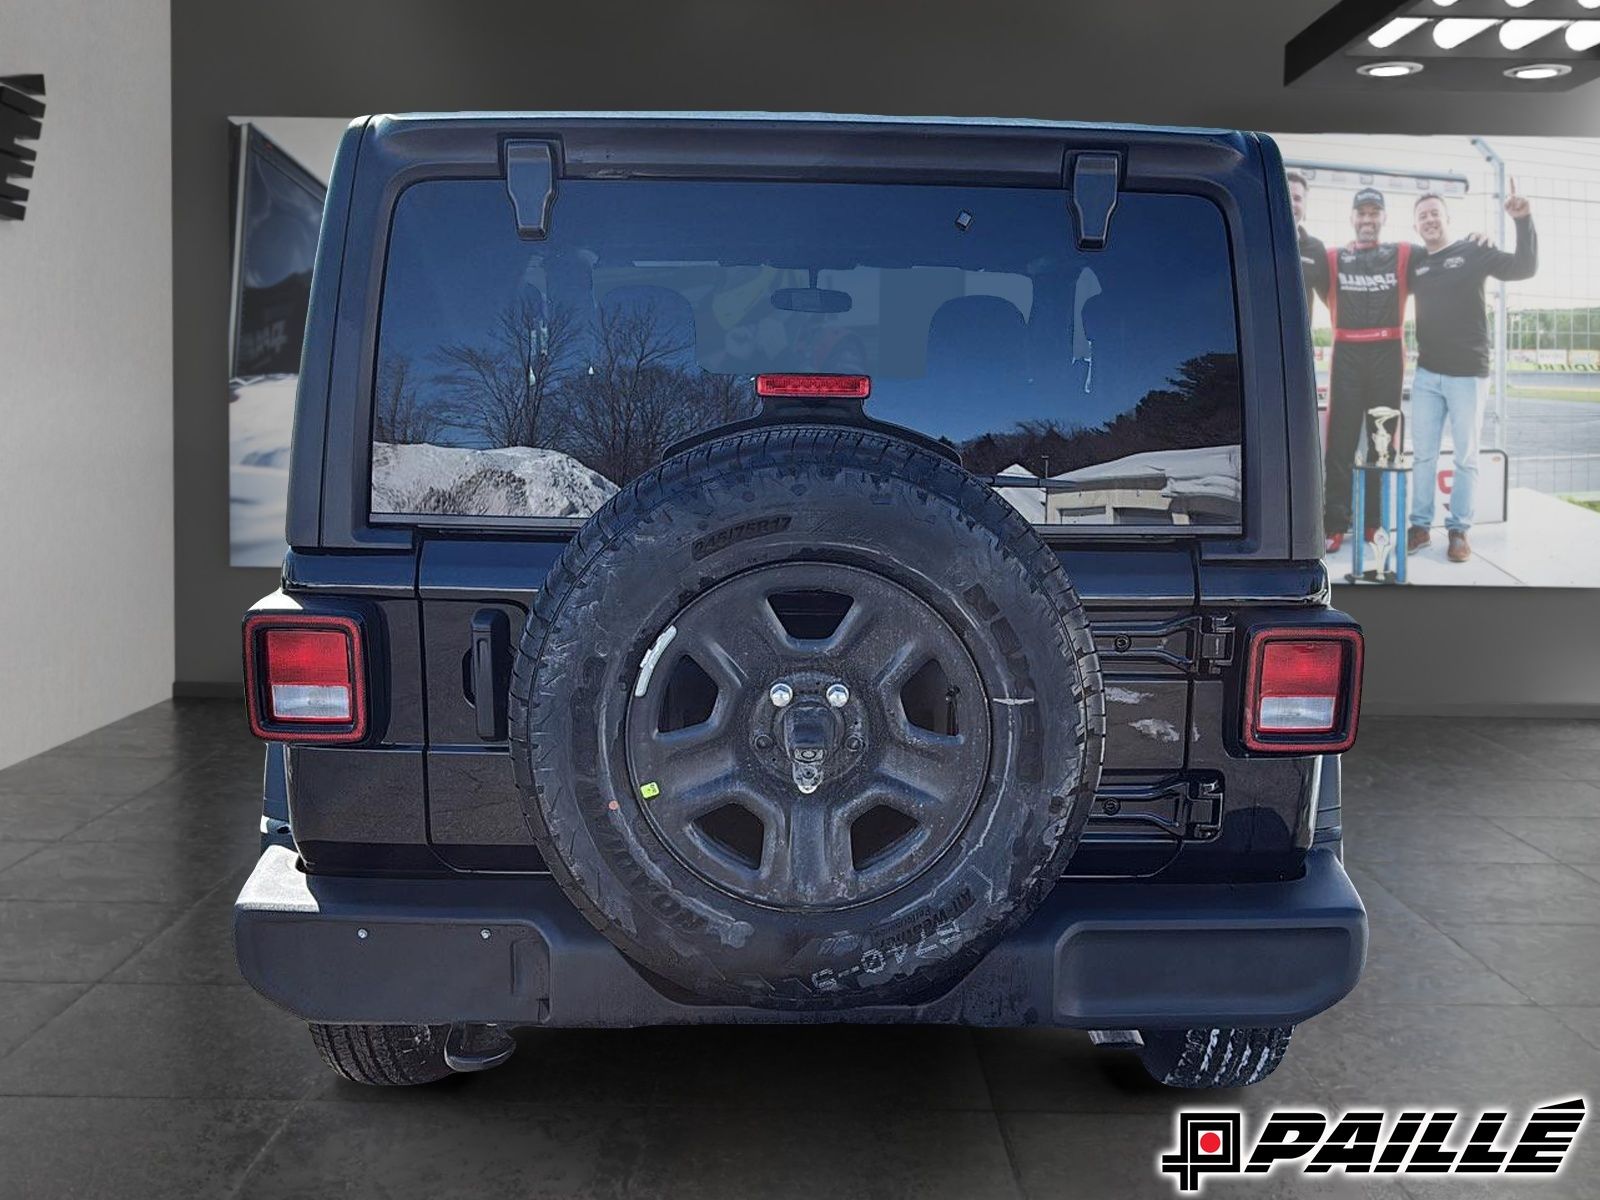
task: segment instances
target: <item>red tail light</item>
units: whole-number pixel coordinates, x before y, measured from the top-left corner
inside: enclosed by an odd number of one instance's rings
[[[1347,627],[1299,627],[1255,630],[1250,637],[1244,692],[1244,746],[1251,751],[1274,753],[1340,753],[1354,745],[1358,715],[1364,638],[1358,629]]]
[[[761,397],[790,398],[845,398],[866,400],[871,393],[871,379],[866,375],[810,373],[782,373],[778,374],[760,374],[756,376],[757,395]]]
[[[278,741],[355,742],[366,737],[368,720],[362,630],[355,619],[338,615],[258,613],[247,618],[244,631],[247,705],[252,732],[261,739]]]

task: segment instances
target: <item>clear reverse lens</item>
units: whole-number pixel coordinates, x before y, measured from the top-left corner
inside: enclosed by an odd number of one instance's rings
[[[1334,726],[1335,698],[1330,696],[1278,696],[1262,698],[1259,703],[1257,727],[1261,732],[1307,731],[1329,730]]]
[[[295,684],[273,684],[271,688],[273,716],[280,720],[300,720],[347,721],[351,719],[351,693],[349,688],[341,686]]]

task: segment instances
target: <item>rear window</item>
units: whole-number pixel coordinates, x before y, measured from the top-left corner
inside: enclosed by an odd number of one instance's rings
[[[1120,197],[1106,250],[1078,251],[1064,192],[1039,189],[896,185],[654,181],[563,181],[544,241],[520,240],[503,181],[425,181],[404,191],[393,216],[375,372],[371,504],[374,518],[583,518],[685,436],[755,413],[754,375],[767,372],[860,372],[872,377],[868,414],[949,441],[1029,519],[1040,524],[1238,526],[1242,405],[1232,276],[1226,231],[1217,207],[1196,196],[1130,193]]]

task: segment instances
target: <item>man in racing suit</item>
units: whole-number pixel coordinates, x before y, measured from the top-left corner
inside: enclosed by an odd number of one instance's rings
[[[1307,280],[1329,308],[1334,332],[1325,456],[1324,527],[1327,553],[1339,551],[1352,519],[1351,477],[1357,449],[1364,444],[1367,411],[1378,406],[1400,409],[1404,361],[1403,329],[1410,250],[1408,245],[1379,242],[1386,214],[1384,196],[1377,188],[1360,189],[1353,198],[1351,220],[1356,240],[1344,247],[1328,249],[1324,262],[1306,265]],[[1365,530],[1359,531],[1368,541],[1380,518],[1380,476],[1369,474],[1365,502]]]

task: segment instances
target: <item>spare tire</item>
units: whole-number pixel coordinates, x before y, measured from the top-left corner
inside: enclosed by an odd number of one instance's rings
[[[530,829],[556,881],[595,927],[640,967],[700,1000],[795,1009],[905,1002],[937,993],[1025,920],[1061,875],[1087,819],[1098,775],[1104,724],[1100,673],[1085,615],[1057,556],[1007,501],[955,464],[901,438],[848,429],[784,426],[719,438],[682,452],[623,488],[581,528],[553,568],[522,633],[511,689],[512,758]]]

